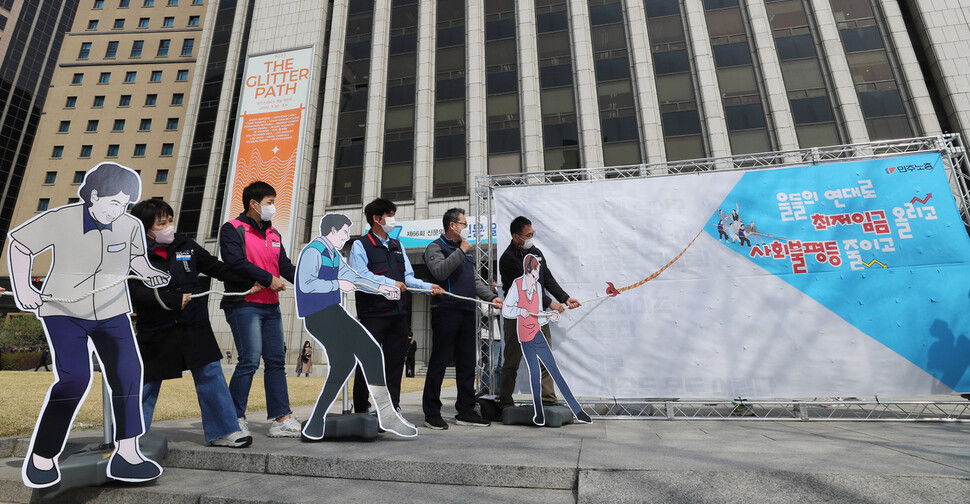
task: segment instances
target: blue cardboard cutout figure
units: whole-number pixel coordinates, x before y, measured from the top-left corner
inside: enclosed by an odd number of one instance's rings
[[[57,484],[61,478],[57,459],[64,449],[71,426],[90,389],[92,378],[91,347],[95,350],[111,394],[112,416],[116,448],[108,462],[107,477],[117,480],[131,482],[149,481],[161,475],[161,467],[141,453],[137,440],[145,432],[141,405],[142,361],[133,333],[130,317],[131,307],[125,279],[131,272],[148,279],[144,283],[152,288],[167,284],[169,276],[151,267],[145,255],[146,246],[144,229],[140,221],[125,213],[130,202],[138,201],[141,191],[141,181],[135,170],[112,163],[102,163],[87,172],[78,192],[81,202],[45,211],[9,232],[8,266],[17,305],[23,310],[34,312],[43,325],[54,365],[55,382],[49,389],[36,424],[22,472],[23,482],[30,488],[45,488]],[[32,258],[48,250],[53,257],[50,269],[39,293],[31,284]]]
[[[341,292],[352,292],[358,289],[394,300],[400,298],[400,292],[396,286],[388,285],[371,286],[368,279],[362,277],[350,267],[339,251],[349,239],[352,221],[343,214],[327,214],[320,221],[320,235],[303,248],[298,261],[296,279],[296,301],[298,316],[303,319],[306,330],[324,349],[327,357],[328,369],[325,385],[303,430],[303,435],[310,440],[323,439],[326,416],[340,391],[359,362],[366,378],[369,391],[376,403],[380,427],[385,431],[404,437],[415,437],[418,431],[393,406],[386,385],[383,354],[377,341],[358,321],[349,315],[341,304]]]

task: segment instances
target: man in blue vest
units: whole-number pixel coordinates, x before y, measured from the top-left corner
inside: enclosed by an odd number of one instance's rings
[[[449,358],[454,350],[458,394],[456,404],[457,414],[455,418],[458,425],[485,426],[491,424],[475,412],[474,379],[476,368],[477,323],[475,303],[448,296],[440,296],[432,299],[432,352],[428,367],[423,397],[423,406],[426,427],[438,430],[448,429],[448,425],[442,418],[440,397],[441,385]],[[474,261],[468,253],[473,245],[467,240],[468,224],[463,208],[451,208],[442,216],[444,234],[427,246],[424,257],[433,277],[443,285],[448,292],[465,297],[476,297],[491,302],[497,308],[502,308],[502,302],[477,273]]]
[[[296,276],[296,302],[298,314],[310,334],[324,349],[329,364],[325,385],[303,430],[304,437],[313,440],[323,439],[326,415],[344,384],[354,370],[355,362],[360,362],[367,377],[367,385],[376,401],[379,424],[383,430],[405,437],[417,436],[417,429],[402,417],[391,402],[384,374],[384,362],[381,349],[374,339],[359,322],[350,317],[341,304],[341,292],[359,291],[382,295],[389,300],[397,300],[401,295],[396,286],[389,285],[371,286],[346,264],[339,252],[349,238],[351,220],[342,214],[327,214],[320,221],[321,234],[304,248],[299,258]]]
[[[400,408],[400,388],[408,343],[407,338],[410,328],[407,297],[403,294],[408,288],[430,290],[433,296],[444,292],[438,285],[422,281],[415,277],[411,264],[400,242],[388,235],[396,226],[394,219],[396,205],[389,200],[377,198],[365,207],[365,216],[370,227],[370,231],[352,245],[350,266],[375,287],[382,285],[395,285],[402,293],[401,299],[391,300],[360,292],[355,293],[358,318],[361,323],[381,346],[384,356],[387,385],[395,409]],[[358,365],[354,383],[353,399],[355,412],[366,412],[369,407],[367,382],[361,369]]]

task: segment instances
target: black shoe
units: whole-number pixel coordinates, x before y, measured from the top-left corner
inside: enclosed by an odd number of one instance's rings
[[[448,425],[443,419],[440,415],[425,418],[424,426],[431,429],[436,430],[448,430]]]
[[[490,425],[490,422],[484,419],[477,413],[473,411],[459,413],[455,416],[457,425],[481,427],[486,427]]]
[[[137,464],[131,464],[116,452],[109,463],[107,474],[109,478],[130,482],[143,482],[152,480],[160,476],[162,472],[161,468],[154,462],[146,459]]]
[[[33,464],[33,455],[28,455],[28,459],[25,471],[26,478],[30,483],[29,487],[36,488],[45,488],[56,484],[60,479],[56,463],[50,470],[40,470]]]

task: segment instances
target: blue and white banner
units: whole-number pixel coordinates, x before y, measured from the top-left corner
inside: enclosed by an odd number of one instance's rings
[[[508,244],[508,224],[517,214],[530,217],[536,230],[536,243],[547,257],[547,265],[568,294],[581,300],[602,295],[607,281],[620,287],[638,282],[677,256],[700,230],[701,235],[683,257],[656,279],[634,290],[569,311],[553,329],[553,348],[568,383],[578,395],[596,397],[737,397],[900,396],[970,391],[970,243],[951,192],[939,153],[864,161],[746,172],[718,172],[643,179],[495,189],[500,251]]]

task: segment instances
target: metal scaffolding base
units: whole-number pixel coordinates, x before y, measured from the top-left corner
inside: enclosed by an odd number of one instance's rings
[[[584,410],[594,418],[607,419],[682,420],[838,421],[970,422],[970,401],[905,401],[841,400],[832,399],[808,401],[769,401],[637,400],[618,401],[596,400],[581,401]]]

